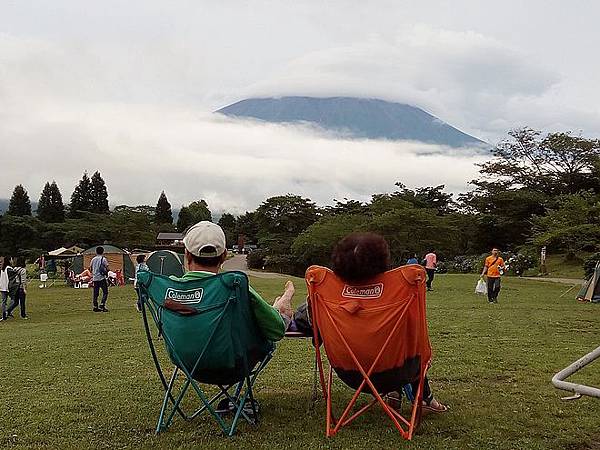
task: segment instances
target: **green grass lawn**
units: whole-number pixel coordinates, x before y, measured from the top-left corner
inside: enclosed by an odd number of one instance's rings
[[[91,291],[54,287],[42,290],[31,285],[28,296],[29,322],[16,318],[0,324],[3,349],[0,364],[2,395],[0,403],[0,448],[361,448],[494,449],[539,448],[574,449],[597,448],[599,436],[600,399],[584,398],[575,402],[563,402],[549,381],[554,373],[600,344],[600,305],[578,304],[571,295],[558,299],[567,286],[512,278],[505,279],[499,305],[490,305],[473,293],[477,275],[440,275],[435,277],[435,291],[428,294],[428,316],[435,361],[429,375],[436,396],[451,407],[450,413],[426,417],[412,443],[404,442],[376,408],[331,439],[324,436],[324,401],[311,408],[313,353],[307,340],[285,340],[279,345],[274,358],[258,382],[257,396],[262,405],[262,422],[257,429],[242,423],[235,438],[224,438],[210,417],[201,417],[192,422],[175,421],[171,429],[157,436],[154,431],[162,394],[146,344],[140,316],[135,310],[132,287],[111,289],[108,314],[91,313]],[[254,279],[251,283],[269,299],[279,293],[284,280]],[[600,385],[600,364],[595,363],[575,379],[583,382]],[[302,279],[297,282],[299,303],[306,292]],[[351,392],[340,385],[337,391],[346,398]]]

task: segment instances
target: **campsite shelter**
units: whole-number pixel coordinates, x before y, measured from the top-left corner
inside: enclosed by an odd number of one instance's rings
[[[166,275],[172,275],[180,277],[184,275],[184,255],[176,253],[170,250],[159,250],[151,253],[149,257],[147,258],[146,263],[151,272]]]
[[[109,266],[109,270],[114,271],[121,270],[123,274],[126,283],[130,283],[135,274],[135,269],[129,253],[117,247],[110,245],[102,245],[104,252],[103,256],[107,259]],[[72,269],[76,274],[81,273],[85,268],[89,268],[91,260],[96,254],[97,245],[82,252],[81,254],[74,258]]]
[[[594,271],[592,275],[589,279],[582,287],[579,292],[577,296],[577,300],[591,302],[596,303],[600,303],[600,260],[596,265]]]
[[[76,246],[72,246],[67,248],[63,247],[49,252],[48,253],[47,259],[68,259],[73,258],[84,251],[84,249]]]

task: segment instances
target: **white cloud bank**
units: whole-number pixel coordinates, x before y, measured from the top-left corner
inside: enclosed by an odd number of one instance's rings
[[[39,117],[28,121],[4,122],[0,127],[0,143],[11,151],[0,154],[2,169],[1,186],[5,193],[17,183],[23,183],[35,200],[46,180],[56,179],[66,199],[83,171],[101,170],[107,183],[113,204],[154,204],[163,188],[174,208],[203,197],[213,210],[240,213],[254,209],[269,196],[292,193],[308,197],[321,204],[331,204],[334,198],[346,197],[367,200],[374,193],[392,191],[397,180],[411,186],[446,184],[449,190],[462,191],[477,172],[473,164],[483,158],[464,150],[449,149],[413,142],[351,141],[333,139],[303,128],[238,121],[214,114],[200,114],[187,110],[109,105],[73,112],[54,112],[52,121],[42,122]]]

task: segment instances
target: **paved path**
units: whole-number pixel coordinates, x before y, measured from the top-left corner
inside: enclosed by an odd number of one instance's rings
[[[246,256],[245,254],[235,254],[233,257],[224,262],[222,269],[225,271],[236,270],[241,271],[247,274],[247,275],[259,278],[289,278],[289,275],[277,273],[257,271],[249,270],[247,265]]]

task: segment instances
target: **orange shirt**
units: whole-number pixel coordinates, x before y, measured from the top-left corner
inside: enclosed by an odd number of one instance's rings
[[[496,262],[496,256],[490,255],[485,260],[485,267],[488,267],[487,274],[488,277],[500,277],[501,275],[498,269],[499,266],[504,266],[504,261],[502,257],[498,257]]]

